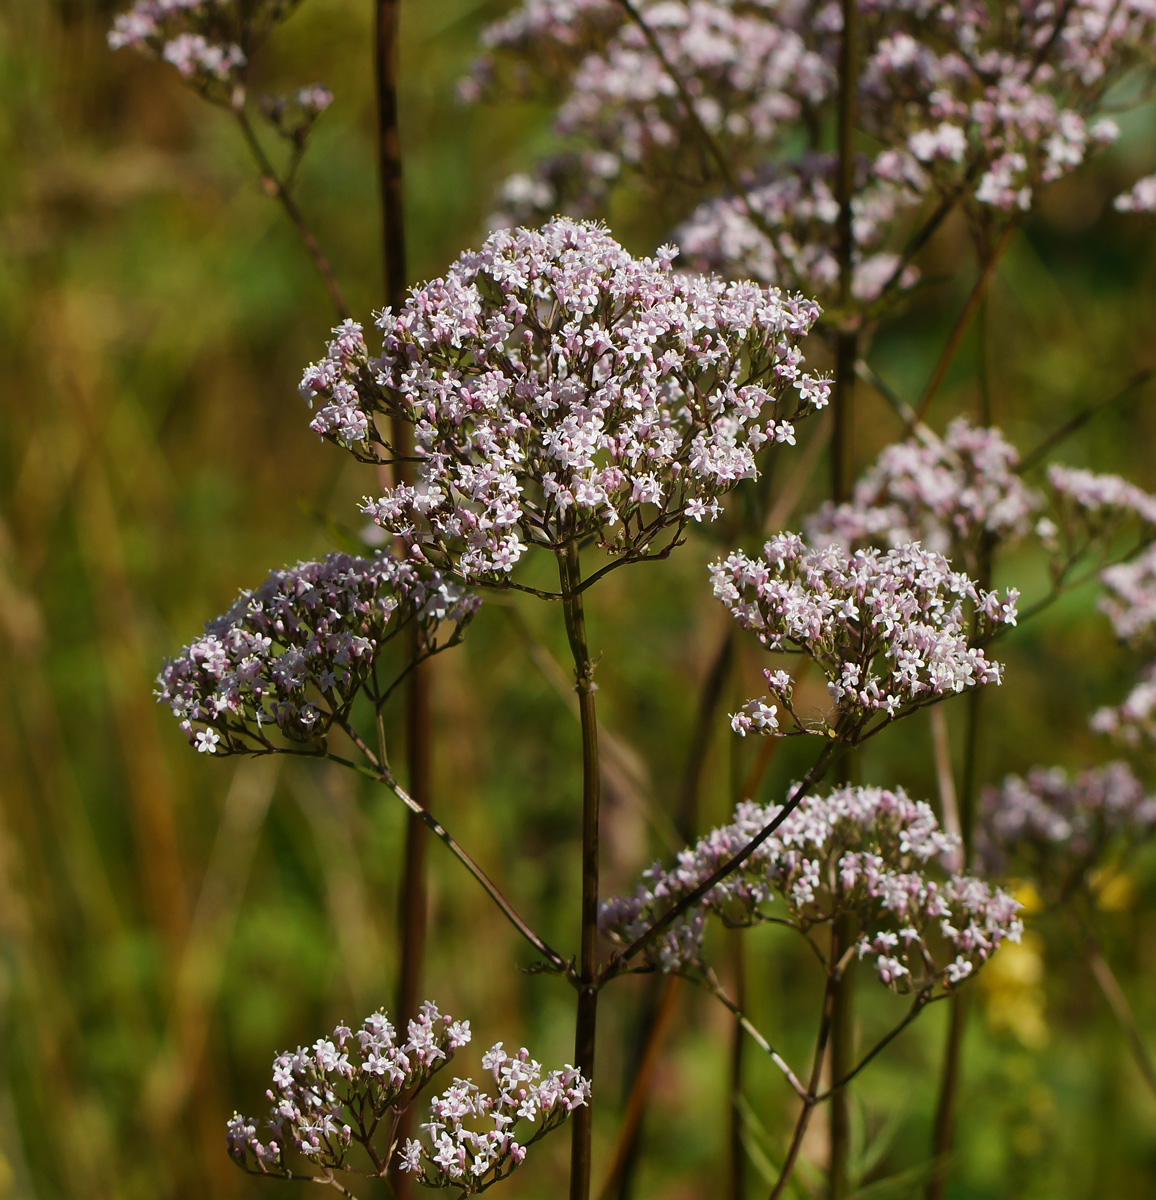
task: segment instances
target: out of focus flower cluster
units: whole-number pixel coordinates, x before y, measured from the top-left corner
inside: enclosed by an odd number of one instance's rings
[[[817,128],[837,99],[842,18],[838,0],[637,0],[634,5],[662,52],[661,57],[619,0],[526,1],[482,36],[487,50],[464,89],[469,96],[537,89],[557,103],[556,131],[586,168],[559,173],[548,162],[518,189],[523,205],[509,214],[516,220],[571,205],[585,212],[626,169],[693,192],[711,188],[709,156],[688,156],[686,147],[699,145],[671,71],[680,79],[697,118],[748,188],[747,200],[714,194],[695,214],[681,235],[694,257],[827,298],[832,294],[834,160],[797,154],[800,128]],[[873,0],[859,5],[860,46],[856,123],[879,149],[856,165],[861,184],[855,210],[858,299],[868,303],[890,282],[907,282],[889,245],[896,225],[928,196],[969,197],[978,205],[1013,211],[1030,208],[1037,188],[1076,169],[1094,147],[1116,140],[1118,128],[1104,112],[1106,95],[1128,71],[1153,69],[1156,14],[1147,0],[1080,0],[1065,4],[1028,0],[994,6],[975,0],[946,5],[923,0]],[[561,178],[578,186],[577,194],[561,194],[554,185]],[[1143,207],[1140,190],[1121,207]]]
[[[228,1149],[235,1161],[250,1173],[302,1179],[319,1177],[293,1171],[291,1153],[299,1154],[324,1172],[342,1170],[385,1176],[397,1149],[395,1138],[398,1120],[420,1092],[471,1038],[469,1023],[455,1021],[428,1001],[408,1024],[404,1041],[382,1011],[370,1015],[356,1032],[342,1025],[310,1047],[279,1055],[274,1062],[271,1117],[262,1124],[236,1113],[228,1124]],[[482,1060],[493,1076],[499,1093],[493,1097],[469,1080],[455,1079],[451,1087],[430,1101],[425,1143],[411,1138],[400,1152],[400,1169],[416,1173],[427,1186],[460,1188],[462,1194],[474,1194],[509,1174],[525,1157],[526,1147],[560,1123],[589,1097],[589,1086],[572,1067],[544,1074],[525,1049],[508,1056],[499,1042]],[[364,1151],[364,1163],[356,1156],[356,1146]],[[490,1128],[474,1130],[479,1120]]]
[[[916,541],[976,571],[981,544],[1013,540],[1028,534],[1043,498],[1024,484],[1016,471],[1020,455],[996,428],[977,427],[960,417],[949,425],[941,439],[925,427],[909,440],[888,446],[853,488],[850,501],[837,505],[826,502],[806,524],[807,539],[817,545],[833,540],[850,548],[876,542],[892,548]]]
[[[1096,731],[1113,736],[1130,745],[1156,742],[1156,662],[1150,661],[1156,652],[1156,544],[1152,544],[1134,561],[1115,564],[1102,571],[1100,577],[1106,593],[1101,603],[1121,641],[1150,659],[1140,670],[1138,681],[1120,705],[1101,708],[1092,716],[1091,725]]]
[[[886,552],[870,549],[848,553],[836,544],[812,550],[795,534],[782,534],[767,541],[760,559],[736,552],[712,565],[714,592],[744,628],[752,629],[768,650],[806,654],[822,670],[834,708],[816,722],[804,719],[794,710],[792,677],[782,670],[764,672],[773,705],[753,699],[731,719],[735,731],[771,734],[822,732],[853,743],[871,734],[881,724],[964,688],[1001,681],[1001,666],[987,657],[980,643],[999,627],[1016,623],[1015,590],[1005,594],[981,589],[938,554],[911,543]],[[787,729],[779,728],[779,703],[790,717]]]
[[[158,698],[169,705],[191,741],[203,753],[231,753],[273,748],[266,733],[276,730],[294,742],[312,742],[322,737],[335,719],[344,718],[362,686],[380,701],[387,690],[376,676],[375,665],[382,647],[401,630],[416,622],[419,658],[436,651],[439,625],[452,624],[452,642],[478,606],[478,600],[429,570],[420,571],[384,552],[369,558],[338,554],[271,573],[256,591],[243,591],[225,614],[206,624],[205,633],[164,666],[158,678]]]
[[[1109,859],[1148,838],[1156,831],[1156,797],[1149,795],[1126,763],[1117,762],[1082,771],[1070,778],[1062,768],[1035,768],[1024,778],[1009,775],[1000,786],[983,790],[977,848],[984,872],[1005,877],[1030,879],[1048,900],[1063,900],[1074,888],[1087,884],[1092,872],[1109,864]]]
[[[382,313],[383,354],[370,358],[359,325],[339,326],[326,357],[306,370],[301,390],[319,406],[311,427],[369,462],[396,457],[377,418],[386,416],[413,424],[416,483],[397,486],[364,508],[384,529],[408,541],[415,553],[466,579],[503,581],[530,544],[554,549],[587,536],[622,559],[645,557],[666,529],[672,542],[689,521],[710,521],[718,515],[722,495],[756,473],[755,452],[769,443],[794,443],[794,421],[827,401],[829,384],[805,372],[798,345],[819,315],[815,304],[759,286],[672,273],[670,249],[651,259],[634,260],[602,227],[560,218],[537,231],[498,232],[478,252],[464,254],[445,276],[414,290],[401,313]]]
[[[248,58],[274,25],[288,15],[300,0],[257,0],[247,3],[242,0],[138,0],[130,10],[116,17],[108,39],[112,49],[131,48],[172,64],[189,84],[211,99],[236,104],[243,102],[243,77]]]
[[[859,956],[872,958],[879,980],[899,993],[955,986],[982,964],[1006,937],[1017,941],[1022,928],[1013,898],[972,876],[945,874],[938,861],[955,852],[957,841],[941,832],[928,804],[911,800],[902,790],[850,787],[822,796],[808,794],[741,866],[712,887],[699,903],[675,920],[649,952],[663,971],[701,971],[706,916],[713,914],[732,926],[778,919],[804,934],[841,916],[853,919]],[[615,939],[629,944],[747,845],[784,810],[747,801],[737,808],[734,823],[714,830],[683,852],[669,870],[658,863],[645,873],[633,897],[609,900],[602,909],[602,928]]]

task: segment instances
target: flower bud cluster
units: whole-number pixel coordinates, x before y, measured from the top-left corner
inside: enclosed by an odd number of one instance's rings
[[[262,96],[260,104],[262,113],[279,134],[300,148],[318,118],[333,102],[332,92],[321,84],[314,84],[299,88],[288,95]]]
[[[918,540],[932,550],[973,565],[982,540],[1006,541],[1027,535],[1043,498],[1024,485],[1016,470],[1020,455],[996,428],[975,427],[964,417],[951,422],[941,439],[925,428],[908,440],[888,446],[853,488],[851,500],[837,506],[827,501],[805,525],[808,540],[817,545],[834,539],[848,547],[874,542],[895,547]]]
[[[257,1121],[235,1113],[226,1130],[230,1156],[249,1173],[323,1181],[332,1170],[360,1170],[350,1158],[360,1146],[374,1167],[370,1174],[386,1175],[396,1154],[400,1169],[412,1173],[427,1187],[457,1187],[462,1195],[473,1195],[508,1175],[524,1160],[527,1147],[563,1122],[575,1108],[588,1102],[591,1086],[572,1066],[546,1073],[524,1048],[510,1056],[498,1042],[483,1058],[483,1067],[493,1075],[498,1094],[493,1097],[470,1080],[455,1078],[451,1087],[430,1101],[425,1143],[411,1137],[400,1151],[394,1139],[401,1112],[472,1037],[469,1022],[457,1022],[427,1001],[409,1024],[403,1042],[383,1011],[372,1014],[355,1033],[343,1024],[310,1047],[279,1055],[274,1062],[271,1117],[264,1123],[264,1141]],[[302,1155],[326,1175],[306,1177],[293,1171],[286,1155],[290,1150]]]
[[[565,1121],[574,1109],[589,1103],[590,1085],[573,1066],[543,1074],[541,1064],[532,1059],[524,1047],[514,1054],[507,1053],[499,1041],[483,1057],[481,1066],[492,1074],[497,1095],[484,1091],[471,1080],[455,1079],[452,1086],[429,1102],[430,1120],[422,1125],[429,1144],[408,1138],[401,1155],[401,1169],[411,1173],[426,1187],[453,1187],[470,1196],[507,1177],[524,1160],[528,1146]]]
[[[417,482],[397,486],[364,508],[385,530],[408,541],[414,553],[468,580],[503,582],[530,544],[553,549],[588,536],[623,560],[646,557],[666,529],[675,540],[688,522],[715,519],[721,497],[741,480],[756,477],[755,453],[768,443],[794,443],[794,421],[828,401],[829,383],[805,372],[798,345],[819,315],[815,304],[755,285],[673,273],[669,248],[653,259],[634,260],[601,226],[558,218],[541,229],[495,233],[478,252],[464,254],[445,276],[414,290],[401,313],[381,313],[382,356],[370,359],[358,325],[340,326],[325,358],[306,370],[301,390],[320,405],[311,427],[369,462],[395,459],[379,417],[412,423]]]
[[[550,165],[522,195],[541,211],[590,211],[613,178],[636,170],[654,182],[699,191],[686,169],[686,146],[700,145],[702,127],[741,181],[748,198],[712,196],[684,230],[686,249],[714,263],[737,251],[729,267],[784,286],[802,286],[826,302],[834,296],[831,262],[838,233],[816,205],[834,190],[834,160],[822,164],[825,185],[815,186],[816,161],[798,156],[799,126],[818,127],[837,102],[843,16],[838,0],[810,3],[733,0],[636,0],[635,6],[662,52],[616,0],[574,0],[558,5],[527,0],[483,35],[486,50],[465,90],[471,96],[538,90],[556,103],[555,132],[588,167],[565,177],[578,191],[562,193]],[[903,218],[928,197],[959,199],[1005,211],[1028,209],[1038,188],[1071,172],[1097,147],[1115,141],[1120,131],[1105,113],[1107,94],[1126,73],[1153,71],[1156,14],[1148,0],[1079,0],[1064,4],[1026,0],[994,7],[980,0],[938,5],[925,0],[874,0],[859,5],[860,39],[856,123],[880,149],[860,170],[868,183],[856,214],[857,299],[870,303],[884,286],[905,281],[886,248],[904,226]],[[785,220],[777,219],[779,205],[798,206]]]
[[[1062,899],[1072,888],[1086,882],[1089,871],[1105,865],[1111,854],[1150,837],[1156,829],[1156,797],[1149,795],[1126,763],[1115,762],[1082,771],[1070,778],[1062,768],[1035,768],[1024,778],[1009,775],[1001,786],[984,788],[976,847],[985,872],[1006,877],[1029,877],[1052,899]]]
[[[780,730],[777,706],[754,699],[731,719],[737,733],[823,732],[852,743],[863,739],[885,722],[969,687],[1001,681],[1001,665],[988,659],[980,643],[999,627],[1016,624],[1015,589],[1001,595],[978,588],[967,575],[953,570],[945,558],[914,543],[885,552],[867,548],[851,554],[834,543],[820,550],[810,548],[795,534],[781,534],[768,541],[758,560],[737,552],[711,565],[714,592],[744,628],[752,629],[768,650],[806,654],[822,671],[835,708],[816,723],[803,721],[793,706],[791,677],[783,670],[764,672],[771,697],[784,706],[794,728]],[[974,634],[970,632],[972,614],[977,620]]]
[[[663,971],[700,971],[707,915],[715,915],[731,926],[783,920],[803,934],[838,917],[850,917],[857,931],[859,956],[872,958],[879,981],[898,993],[953,987],[983,963],[1006,937],[1017,941],[1022,930],[1017,904],[1009,895],[967,875],[949,875],[937,864],[956,851],[957,839],[942,833],[928,804],[911,800],[903,791],[850,786],[822,796],[808,794],[741,866],[712,887],[699,903],[678,918],[649,951]],[[739,805],[732,824],[713,830],[681,854],[669,870],[658,864],[645,872],[633,897],[609,900],[602,908],[602,929],[615,940],[629,944],[722,866],[781,814],[782,806]]]
[[[457,1022],[427,1001],[415,1019],[408,1022],[405,1041],[398,1041],[395,1029],[383,1012],[372,1013],[355,1033],[342,1024],[310,1047],[278,1055],[273,1064],[273,1087],[266,1092],[273,1106],[265,1128],[271,1137],[260,1141],[256,1121],[237,1114],[229,1121],[227,1139],[230,1156],[246,1169],[268,1174],[290,1175],[284,1154],[293,1149],[323,1168],[343,1168],[354,1143],[367,1144],[374,1129],[390,1109],[406,1103],[472,1038],[469,1022]]]
[[[265,731],[275,729],[292,741],[314,741],[324,735],[334,720],[346,716],[358,691],[369,683],[377,688],[373,673],[379,650],[412,621],[419,631],[419,657],[437,650],[436,633],[442,621],[454,624],[453,640],[478,606],[478,600],[429,570],[422,572],[384,552],[367,559],[340,553],[271,573],[256,591],[242,591],[227,613],[206,624],[204,635],[166,663],[158,678],[158,699],[168,704],[189,738],[201,753],[227,753],[272,748]]]

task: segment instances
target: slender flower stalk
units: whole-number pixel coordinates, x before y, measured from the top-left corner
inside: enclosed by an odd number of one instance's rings
[[[574,664],[582,734],[582,788],[581,909],[577,1012],[575,1028],[575,1062],[583,1077],[594,1085],[598,979],[597,946],[599,907],[599,839],[600,775],[594,673],[587,641],[578,546],[573,540],[557,555],[566,629]],[[573,1127],[569,1200],[589,1200],[592,1168],[592,1112],[588,1105],[575,1119]]]

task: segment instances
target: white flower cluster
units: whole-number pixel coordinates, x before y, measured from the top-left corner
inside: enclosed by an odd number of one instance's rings
[[[906,441],[888,446],[853,488],[850,501],[837,505],[827,502],[805,524],[808,540],[817,545],[835,540],[848,547],[874,542],[891,547],[919,541],[929,549],[973,566],[979,546],[985,538],[1004,541],[1027,535],[1043,498],[1023,484],[1015,469],[1020,455],[996,428],[976,427],[962,416],[951,423],[941,439],[926,429]]]
[[[365,504],[365,512],[424,557],[468,580],[504,581],[529,544],[554,549],[588,536],[622,559],[646,557],[666,529],[668,547],[689,521],[712,521],[720,511],[720,498],[741,480],[756,477],[755,455],[765,444],[794,442],[794,421],[826,403],[830,384],[805,372],[798,345],[819,315],[815,304],[755,285],[673,273],[670,249],[651,259],[634,260],[601,226],[559,218],[537,231],[496,232],[477,253],[465,253],[444,277],[415,289],[401,312],[380,315],[385,347],[380,358],[368,358],[360,328],[351,322],[337,329],[325,359],[306,370],[301,390],[320,407],[311,427],[369,461],[390,461],[394,454],[376,420],[380,414],[413,424],[417,479]]]
[[[967,874],[949,876],[935,864],[956,850],[956,840],[941,831],[928,804],[911,800],[903,791],[850,786],[822,796],[808,794],[741,866],[710,889],[699,903],[678,918],[651,947],[651,957],[664,971],[700,971],[706,919],[711,913],[731,925],[753,924],[770,919],[784,921],[804,934],[843,915],[853,919],[858,932],[859,957],[872,957],[879,980],[896,992],[953,987],[983,964],[1004,938],[1018,940],[1023,925],[1016,915],[1019,905],[1008,895]],[[634,896],[605,902],[601,915],[603,930],[618,942],[631,943],[751,841],[782,812],[781,806],[739,805],[732,824],[715,829],[681,854],[669,870],[658,863],[644,874]]]
[[[322,736],[335,719],[346,716],[358,691],[373,680],[374,666],[382,646],[413,621],[417,623],[422,657],[438,649],[436,635],[441,622],[453,623],[452,643],[480,601],[433,573],[380,552],[370,559],[341,554],[272,572],[257,590],[242,592],[227,613],[206,624],[205,633],[164,666],[157,680],[157,698],[168,704],[190,740],[203,753],[231,753],[271,747],[265,731],[276,729],[293,741],[312,741]]]
[[[429,1101],[430,1121],[423,1125],[429,1144],[410,1138],[401,1151],[393,1140],[399,1114],[472,1037],[469,1022],[457,1022],[426,1001],[415,1020],[408,1021],[406,1041],[400,1042],[386,1014],[377,1011],[355,1032],[342,1025],[310,1047],[279,1055],[273,1065],[273,1087],[266,1093],[274,1106],[262,1141],[257,1122],[236,1112],[228,1123],[227,1140],[230,1156],[249,1173],[323,1181],[331,1171],[355,1169],[348,1159],[355,1145],[364,1148],[378,1176],[385,1176],[396,1153],[400,1169],[414,1173],[426,1187],[457,1187],[462,1195],[473,1195],[510,1174],[525,1158],[527,1147],[563,1122],[574,1109],[588,1102],[591,1086],[571,1066],[544,1074],[525,1048],[510,1056],[498,1042],[483,1058],[483,1067],[492,1073],[498,1089],[496,1098],[481,1090],[472,1080],[455,1078],[451,1087]],[[319,1176],[295,1174],[285,1155],[293,1149],[327,1174]],[[480,1120],[489,1127],[479,1132],[471,1127]]]
[[[559,5],[527,0],[482,36],[487,50],[466,90],[471,96],[537,90],[556,104],[555,132],[586,169],[558,174],[549,160],[524,196],[542,210],[590,210],[610,180],[636,170],[654,184],[701,192],[719,184],[687,170],[687,147],[701,145],[684,108],[688,95],[696,117],[742,181],[752,208],[770,219],[754,221],[738,197],[711,195],[685,229],[687,250],[784,286],[799,287],[826,300],[833,291],[832,252],[837,235],[815,175],[818,160],[798,153],[831,118],[837,101],[842,20],[839,0],[635,0],[662,56],[617,0],[570,0]],[[869,303],[886,283],[905,281],[889,251],[914,208],[929,198],[960,198],[1008,212],[1028,209],[1038,188],[1075,170],[1096,147],[1116,141],[1120,130],[1107,114],[1109,91],[1131,71],[1150,79],[1156,62],[1156,13],[1149,0],[1077,0],[1065,4],[1023,0],[993,6],[982,0],[875,0],[858,4],[861,54],[855,122],[878,150],[858,168],[863,188],[856,206],[857,298]],[[1152,191],[1138,186],[1119,207],[1140,210]],[[834,163],[824,164],[827,194],[833,189]],[[708,176],[715,166],[704,153],[701,164]],[[780,221],[779,204],[794,210]]]
[[[1070,779],[1062,768],[1035,768],[1024,778],[1009,775],[1000,787],[988,787],[983,791],[977,849],[986,873],[1031,878],[1048,898],[1058,901],[1066,897],[1072,888],[1088,882],[1089,871],[1105,866],[1111,856],[1150,837],[1156,829],[1156,798],[1148,794],[1127,763],[1115,762],[1082,771]]]
[[[1060,464],[1051,464],[1047,471],[1047,478],[1060,510],[1096,533],[1113,528],[1122,521],[1136,519],[1156,530],[1156,497],[1117,475],[1097,473]]]
[[[1017,593],[1012,589],[1005,596],[982,590],[941,556],[912,543],[886,552],[870,549],[849,553],[834,543],[821,550],[811,549],[795,534],[781,534],[768,541],[758,560],[737,552],[711,565],[714,592],[744,628],[752,629],[769,650],[807,654],[823,672],[834,707],[816,729],[798,716],[792,703],[792,679],[783,670],[764,672],[770,695],[788,711],[795,732],[823,732],[854,744],[891,719],[966,688],[1001,681],[1001,665],[988,659],[979,643],[998,627],[1015,624]],[[736,732],[780,734],[777,707],[755,699],[731,719]],[[974,636],[969,630],[973,613],[977,621]]]
[[[354,1143],[368,1146],[379,1122],[390,1110],[407,1103],[453,1056],[457,1049],[471,1041],[469,1022],[457,1022],[427,1001],[416,1018],[408,1022],[405,1041],[398,1041],[396,1029],[381,1010],[370,1015],[355,1033],[343,1024],[311,1046],[278,1055],[273,1064],[273,1087],[266,1093],[273,1105],[270,1119],[264,1124],[270,1139],[259,1140],[257,1122],[236,1113],[228,1123],[227,1143],[230,1155],[246,1169],[266,1174],[291,1175],[284,1154],[291,1148],[323,1168],[341,1169]]]
[[[490,1095],[471,1080],[455,1079],[452,1086],[429,1102],[430,1120],[421,1126],[428,1136],[428,1146],[415,1139],[408,1139],[401,1155],[401,1167],[429,1187],[455,1187],[464,1195],[473,1195],[506,1178],[524,1159],[529,1146],[562,1123],[577,1108],[589,1102],[590,1084],[571,1066],[543,1074],[541,1064],[531,1058],[525,1047],[509,1055],[498,1042],[483,1057],[481,1066],[492,1074],[498,1094]]]

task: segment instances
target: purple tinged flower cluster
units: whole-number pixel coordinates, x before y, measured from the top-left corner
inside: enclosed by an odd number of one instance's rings
[[[703,969],[703,940],[708,916],[713,915],[734,926],[778,919],[805,934],[843,915],[852,918],[859,932],[858,955],[872,959],[878,979],[892,990],[905,993],[937,988],[951,989],[982,965],[1005,937],[1017,941],[1022,930],[1017,903],[1008,895],[969,875],[948,875],[940,863],[956,851],[957,839],[942,833],[928,804],[911,800],[902,790],[854,787],[835,790],[826,796],[806,795],[775,832],[736,870],[712,887],[698,904],[677,919],[653,946],[650,956],[664,971],[695,973]],[[669,870],[658,863],[644,873],[634,896],[609,900],[602,908],[602,929],[615,940],[629,944],[738,852],[782,812],[781,806],[739,805],[732,824],[713,830],[681,854]]]
[[[172,64],[186,81],[210,98],[236,104],[243,101],[243,75],[248,61],[246,52],[260,42],[274,24],[287,16],[300,0],[258,0],[254,3],[243,3],[239,0],[136,0],[131,9],[117,16],[107,39],[113,49],[130,48]]]
[[[258,1173],[291,1176],[285,1152],[293,1149],[322,1168],[341,1169],[355,1143],[370,1144],[377,1125],[400,1106],[409,1104],[417,1092],[472,1038],[469,1022],[457,1022],[427,1001],[416,1018],[408,1022],[405,1039],[399,1042],[395,1028],[381,1010],[370,1015],[356,1032],[343,1025],[312,1045],[278,1055],[273,1064],[273,1086],[266,1093],[272,1104],[271,1116],[264,1124],[267,1140],[259,1139],[257,1121],[237,1114],[228,1122],[227,1142],[230,1155],[245,1169]]]
[[[566,1120],[574,1109],[589,1103],[590,1085],[573,1066],[544,1073],[541,1064],[531,1058],[525,1047],[510,1055],[499,1041],[482,1058],[482,1067],[492,1075],[497,1094],[490,1094],[469,1079],[455,1079],[451,1087],[429,1101],[430,1120],[422,1125],[429,1144],[408,1138],[401,1154],[401,1169],[411,1173],[425,1186],[459,1188],[462,1195],[474,1195],[507,1177],[524,1160],[529,1146]]]
[[[1129,693],[1119,705],[1101,707],[1091,716],[1090,725],[1094,731],[1114,738],[1128,746],[1156,745],[1156,663],[1150,663],[1140,669],[1137,682]]]
[[[1114,564],[1099,574],[1106,593],[1099,603],[1109,618],[1118,637],[1133,649],[1151,658],[1156,649],[1156,543],[1152,543],[1133,561]],[[1093,714],[1090,722],[1092,729],[1132,746],[1156,743],[1156,662],[1150,661],[1140,669],[1138,680],[1128,695],[1119,705],[1102,707]]]
[[[983,591],[940,555],[912,543],[886,552],[870,549],[849,553],[834,543],[820,550],[810,548],[795,534],[780,534],[767,542],[759,559],[737,552],[711,565],[714,592],[743,627],[754,631],[767,650],[807,655],[823,673],[834,708],[816,722],[806,720],[794,709],[792,678],[783,670],[763,672],[773,704],[754,699],[731,718],[736,732],[774,734],[820,732],[853,743],[875,732],[882,724],[965,688],[1001,681],[1002,666],[988,658],[980,644],[999,627],[1015,625],[1017,592]],[[786,730],[779,727],[779,704],[790,720]]]
[[[985,872],[1006,877],[1030,877],[1049,899],[1060,900],[1088,881],[1089,872],[1106,865],[1110,858],[1150,837],[1156,829],[1156,797],[1148,794],[1127,763],[1115,762],[1082,771],[1070,778],[1062,768],[1035,768],[1024,778],[1009,775],[1000,786],[983,790],[977,848]]]
[[[833,539],[848,547],[875,542],[891,547],[919,541],[932,550],[974,568],[981,543],[986,540],[1003,542],[1027,535],[1043,498],[1024,484],[1016,470],[1020,455],[997,428],[975,427],[964,417],[950,423],[942,438],[924,428],[908,440],[888,446],[855,485],[850,501],[837,505],[825,503],[805,525],[808,539],[817,545]]]
[[[197,751],[214,754],[273,749],[268,734],[277,731],[294,742],[317,742],[335,720],[345,718],[358,691],[366,686],[379,699],[383,694],[374,669],[381,648],[402,629],[417,622],[420,657],[437,651],[439,625],[453,624],[452,643],[478,606],[478,600],[434,573],[380,552],[369,559],[340,553],[271,573],[257,590],[242,592],[227,613],[206,624],[204,635],[166,663],[157,679],[159,700],[168,704]]]
[[[455,1078],[452,1085],[430,1101],[425,1143],[410,1138],[400,1150],[395,1139],[399,1117],[429,1082],[472,1037],[469,1022],[458,1022],[427,1001],[409,1024],[403,1041],[383,1011],[370,1015],[356,1032],[343,1025],[312,1045],[279,1055],[274,1062],[270,1118],[262,1124],[236,1113],[227,1125],[229,1155],[248,1172],[287,1178],[324,1178],[331,1171],[361,1169],[349,1160],[355,1147],[363,1148],[378,1175],[385,1175],[396,1154],[399,1167],[430,1187],[457,1187],[462,1195],[473,1195],[506,1176],[525,1159],[526,1149],[589,1100],[590,1086],[572,1066],[545,1073],[524,1048],[510,1056],[498,1042],[483,1058],[483,1067],[493,1075],[498,1095],[483,1092],[472,1080]],[[293,1171],[285,1154],[296,1151],[325,1174],[307,1177]]]
[[[350,321],[337,329],[324,359],[306,370],[301,391],[318,406],[311,428],[369,462],[392,461],[396,456],[380,417],[412,423],[416,479],[366,503],[365,511],[386,530],[408,542],[412,552],[467,580],[503,582],[530,544],[555,550],[578,538],[591,538],[620,559],[636,559],[667,549],[689,523],[714,520],[725,492],[757,474],[755,455],[765,445],[794,442],[796,420],[827,403],[829,383],[805,371],[799,344],[819,315],[813,303],[757,285],[675,274],[672,249],[661,249],[656,258],[633,259],[601,226],[559,218],[540,229],[496,232],[479,251],[464,254],[443,277],[414,290],[402,311],[381,313],[383,352],[370,358],[361,328]]]
[[[1058,507],[1067,515],[1087,526],[1094,532],[1102,532],[1125,520],[1137,519],[1145,525],[1156,527],[1156,497],[1117,475],[1097,473],[1060,464],[1053,464],[1048,467],[1047,477]]]
[[[1015,212],[1031,207],[1036,189],[1077,169],[1091,151],[1118,138],[1118,127],[1105,113],[1107,94],[1127,72],[1156,66],[1156,12],[1148,0],[1026,0],[995,6],[976,0],[941,5],[927,0],[873,0],[859,4],[861,60],[856,101],[857,124],[880,149],[859,167],[866,184],[857,218],[858,298],[868,304],[896,274],[887,249],[912,210],[929,197],[967,196],[977,205]],[[751,208],[765,210],[769,222],[754,222],[738,198],[711,195],[683,232],[686,250],[715,264],[735,252],[730,269],[829,298],[832,288],[831,251],[837,236],[824,211],[833,186],[834,164],[797,155],[799,129],[817,127],[837,102],[842,19],[838,0],[636,0],[638,8],[690,98],[696,115],[749,191]],[[516,219],[564,207],[589,212],[614,178],[636,170],[655,182],[687,185],[686,147],[698,144],[682,95],[645,35],[616,0],[557,3],[527,0],[482,37],[487,50],[466,90],[472,96],[537,89],[557,103],[556,133],[585,169],[559,172],[554,161],[545,162]]]

